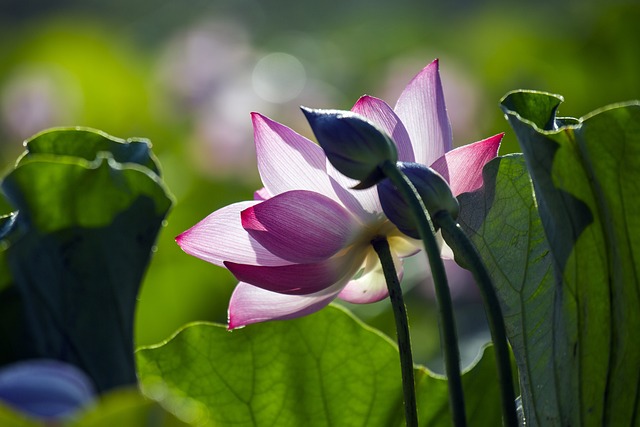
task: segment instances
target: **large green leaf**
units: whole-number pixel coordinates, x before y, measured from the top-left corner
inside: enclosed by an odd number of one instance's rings
[[[595,112],[567,126],[567,120],[555,120],[555,110],[542,110],[536,105],[512,110],[512,100],[520,98],[525,105],[536,99],[553,97],[547,93],[515,92],[503,99],[503,108],[519,139],[532,177],[541,215],[554,260],[557,287],[562,290],[562,310],[557,310],[556,317],[561,315],[565,329],[557,332],[556,355],[570,361],[571,370],[559,372],[559,377],[573,385],[563,396],[561,410],[563,423],[575,425],[630,425],[637,421],[640,402],[640,343],[636,334],[640,327],[640,280],[637,269],[640,259],[640,219],[637,213],[640,205],[640,102],[614,105]],[[554,125],[548,130],[541,129],[528,119],[530,114],[540,115],[546,113]]]
[[[258,426],[403,426],[402,392],[397,348],[384,336],[365,326],[342,309],[331,306],[315,314],[299,319],[252,325],[229,333],[223,326],[203,323],[188,326],[163,345],[142,349],[137,354],[138,369],[143,391],[152,396],[156,390],[169,390],[169,395],[183,400],[190,399],[207,407],[211,425]],[[492,349],[488,348],[477,365],[463,376],[468,414],[474,425],[500,425],[499,397]],[[422,368],[416,368],[420,426],[450,426],[450,421],[446,381],[431,374]]]
[[[640,263],[640,218],[637,214],[640,204],[640,103],[608,107],[579,120],[554,116],[562,98],[550,94],[520,91],[505,96],[502,106],[519,139],[533,184],[535,198],[520,158],[503,158],[490,163],[485,170],[485,188],[475,193],[461,196],[461,222],[478,246],[495,280],[521,376],[524,405],[529,425],[634,425],[640,411],[640,341],[636,338],[640,325],[640,293],[637,267]]]
[[[3,344],[0,350],[0,364],[28,358],[46,357],[69,362],[81,368],[91,377],[100,391],[136,382],[133,348],[133,323],[137,292],[150,257],[156,236],[172,202],[156,171],[137,163],[140,149],[115,148],[115,153],[124,163],[117,162],[109,147],[113,143],[125,145],[130,143],[107,140],[104,134],[81,130],[78,135],[69,129],[40,135],[36,140],[56,141],[56,147],[26,155],[2,182],[2,189],[18,212],[4,237],[0,254],[0,334]]]
[[[500,300],[507,331],[514,353],[519,373],[520,385],[528,425],[551,425],[558,420],[557,395],[558,386],[554,372],[554,360],[553,347],[549,344],[554,326],[553,312],[555,299],[552,269],[548,246],[533,195],[533,189],[522,155],[510,155],[492,160],[483,170],[484,188],[473,193],[464,193],[458,197],[461,208],[459,223],[471,238],[482,255],[493,281]]]

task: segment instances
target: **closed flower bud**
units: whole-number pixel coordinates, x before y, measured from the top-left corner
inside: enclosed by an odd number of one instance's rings
[[[455,219],[459,212],[459,205],[457,200],[453,195],[448,183],[437,171],[417,163],[398,162],[398,167],[407,177],[417,190],[425,206],[432,217],[439,212],[445,210]],[[382,208],[388,219],[404,233],[411,237],[419,239],[419,232],[408,204],[389,179],[385,179],[377,187]]]
[[[339,172],[348,177],[361,182],[354,188],[361,189],[372,187],[385,178],[379,167],[385,161],[396,162],[398,157],[397,149],[395,144],[389,135],[364,117],[350,111],[332,110],[314,110],[302,107],[302,109],[320,145],[331,163]]]

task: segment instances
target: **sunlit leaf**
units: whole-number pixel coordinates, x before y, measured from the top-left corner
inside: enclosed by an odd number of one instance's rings
[[[59,418],[54,421],[41,419],[19,412],[9,406],[5,406],[0,401],[0,426],[5,427],[47,427],[51,426],[68,427],[112,427],[116,426],[129,427],[147,426],[152,427],[197,427],[203,425],[202,408],[183,405],[183,407],[165,408],[158,402],[144,397],[137,390],[125,388],[106,393],[86,408],[82,409],[66,417]]]
[[[0,402],[0,424],[4,427],[39,427],[43,424],[27,416],[17,412]]]
[[[640,259],[640,219],[637,213],[640,206],[640,102],[610,106],[589,115],[569,126],[562,120],[551,131],[543,131],[528,120],[530,109],[511,110],[510,98],[545,98],[551,95],[516,91],[503,100],[503,108],[520,141],[533,180],[541,215],[549,241],[557,273],[557,282],[563,291],[558,296],[565,328],[556,334],[557,357],[571,358],[570,370],[561,372],[559,376],[573,386],[562,395],[561,410],[563,424],[589,423],[611,425],[629,425],[636,416],[640,402],[640,343],[637,339],[637,332],[640,327],[640,279],[637,272]],[[553,121],[556,110],[548,110],[549,121]]]
[[[223,326],[203,323],[188,326],[163,345],[142,349],[137,354],[139,374],[144,393],[151,394],[157,389],[168,388],[175,398],[192,399],[207,407],[211,425],[258,426],[322,426],[329,425],[352,426],[399,426],[404,424],[398,351],[389,339],[362,324],[342,309],[331,306],[315,314],[295,320],[264,323],[229,332]],[[476,425],[500,425],[499,399],[492,351],[489,347],[480,361],[463,379],[467,395],[467,408]],[[416,372],[420,424],[427,426],[450,426],[447,382],[419,367]]]
[[[82,158],[89,161],[95,160],[101,152],[108,153],[119,163],[136,163],[159,175],[159,168],[156,160],[151,151],[151,145],[149,141],[144,139],[132,138],[125,140],[111,136],[103,132],[87,128],[60,128],[53,130],[49,130],[38,134],[26,141],[26,151],[20,159],[19,163],[34,156],[41,154],[49,154]]]
[[[179,418],[178,414],[164,408],[157,402],[146,398],[135,390],[124,389],[111,392],[102,396],[98,402],[87,410],[79,413],[74,421],[68,422],[64,427],[112,427],[116,426],[129,427],[141,426],[158,427],[185,427],[202,425],[202,408],[185,407],[173,409],[180,413],[183,419]]]
[[[484,188],[473,193],[464,193],[458,197],[462,209],[458,219],[462,227],[472,239],[480,252],[494,282],[501,304],[508,335],[515,355],[524,405],[527,409],[529,425],[548,425],[557,419],[557,385],[553,374],[554,362],[553,348],[545,344],[552,338],[554,293],[553,274],[548,246],[533,195],[533,190],[522,154],[496,158],[484,167]]]
[[[503,108],[518,137],[533,185],[529,181],[521,158],[511,157],[496,160],[485,168],[485,189],[460,196],[462,225],[475,241],[492,273],[503,308],[511,341],[520,372],[524,406],[528,425],[632,425],[640,407],[640,342],[636,339],[640,324],[640,293],[637,267],[640,263],[640,217],[637,213],[640,208],[640,103],[633,103],[608,107],[581,119],[555,118],[561,98],[544,93],[519,91],[509,94],[503,101]]]

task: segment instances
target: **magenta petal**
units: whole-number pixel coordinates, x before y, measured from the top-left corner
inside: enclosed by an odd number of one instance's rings
[[[335,286],[324,291],[308,295],[286,295],[265,290],[246,283],[240,282],[233,292],[229,305],[228,315],[229,319],[228,328],[233,329],[264,321],[290,319],[304,316],[315,312],[327,306],[336,297],[342,286]]]
[[[245,201],[226,206],[214,212],[188,230],[176,237],[176,242],[185,252],[219,266],[223,266],[223,262],[227,260],[240,263],[263,265],[282,265],[288,262],[268,251],[254,239],[242,228],[240,212],[260,202],[256,201]]]
[[[257,113],[253,113],[252,117],[254,129],[258,169],[263,183],[270,194],[275,195],[288,191],[301,189],[315,191],[332,197],[333,191],[325,170],[326,156],[319,146],[285,126]]]
[[[279,257],[295,263],[312,263],[329,258],[348,244],[354,231],[358,229],[355,219],[351,214],[335,201],[315,192],[298,190],[283,193],[244,210],[241,215],[242,225],[247,232],[264,247]]]
[[[261,201],[267,200],[268,199],[272,197],[272,196],[265,187],[262,188],[254,192],[254,200]]]
[[[452,134],[450,124],[446,110],[444,96],[438,69],[439,67],[438,60],[434,60],[417,75],[406,87],[398,100],[394,110],[403,122],[411,139],[415,158],[415,162],[429,165],[452,148]]]
[[[271,267],[240,264],[225,262],[225,266],[240,281],[274,292],[291,295],[302,295],[316,293],[332,286],[345,276],[349,270],[349,266],[344,259],[334,259],[312,264],[297,264],[281,266],[269,266]]]
[[[457,148],[447,153],[434,162],[431,167],[441,174],[449,183],[455,197],[462,193],[467,192],[474,191],[482,187],[483,182],[482,175],[482,169],[486,163],[497,156],[500,143],[504,134],[498,134],[490,138]]]
[[[390,135],[396,144],[398,149],[398,161],[414,162],[414,155],[413,150],[409,136],[403,124],[390,106],[385,101],[371,96],[365,95],[360,98],[353,107],[351,111],[361,115],[373,122]]]

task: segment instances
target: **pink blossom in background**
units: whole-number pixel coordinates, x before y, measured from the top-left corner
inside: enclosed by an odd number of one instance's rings
[[[356,182],[342,175],[334,169],[319,146],[285,126],[254,112],[252,116],[259,172],[265,188],[256,192],[256,200],[236,203],[219,209],[175,239],[185,252],[230,270],[240,282],[234,291],[229,306],[229,329],[263,321],[294,318],[317,311],[338,297],[351,303],[369,303],[387,297],[387,288],[378,258],[370,243],[373,238],[385,237],[389,242],[399,276],[403,274],[402,259],[418,252],[422,243],[401,233],[384,215],[375,187],[364,190],[350,190]],[[393,109],[382,100],[369,96],[361,97],[352,109],[387,132],[397,144],[399,161],[429,164],[448,180],[455,195],[482,187],[482,166],[496,156],[502,134],[452,150],[452,137],[436,60],[423,69],[405,88]]]
[[[94,386],[88,376],[75,366],[54,359],[29,359],[3,366],[0,370],[0,402],[31,417],[50,423],[46,425],[54,425],[72,417],[83,409],[89,406],[96,398]]]

